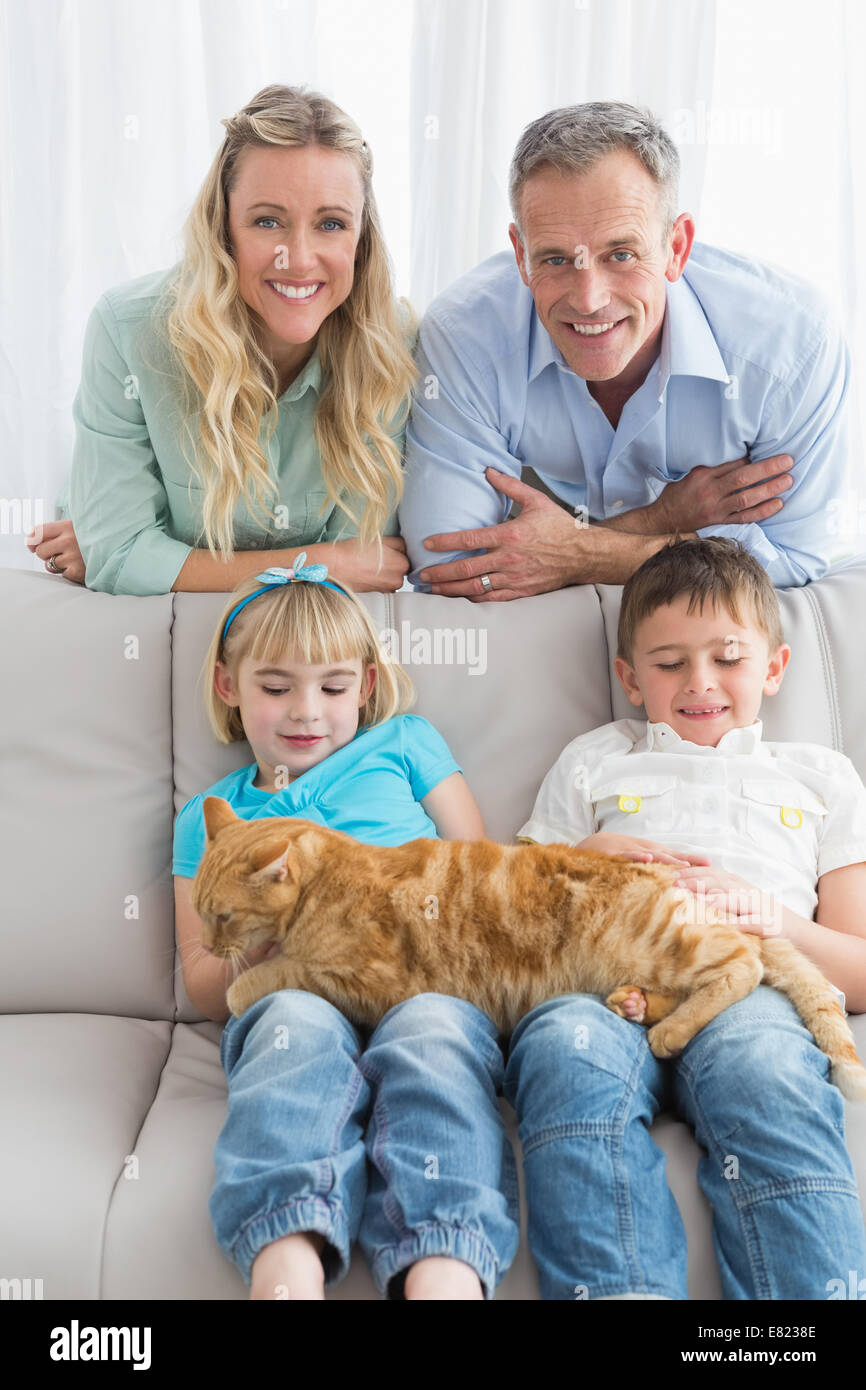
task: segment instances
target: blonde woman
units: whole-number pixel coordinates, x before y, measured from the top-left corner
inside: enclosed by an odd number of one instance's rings
[[[187,220],[184,257],[173,269],[138,278],[106,292],[95,305],[86,329],[81,382],[73,407],[76,431],[66,519],[47,525],[27,542],[48,568],[99,591],[143,595],[180,591],[226,591],[268,565],[288,563],[298,548],[358,591],[398,590],[409,567],[395,514],[402,489],[403,434],[413,380],[414,319],[407,302],[396,300],[371,183],[372,156],[355,123],[329,99],[301,88],[271,85],[225,122],[226,134]]]

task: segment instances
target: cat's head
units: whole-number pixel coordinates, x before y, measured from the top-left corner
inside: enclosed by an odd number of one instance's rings
[[[208,796],[204,802],[204,818],[207,835],[206,849],[193,885],[192,904],[202,921],[201,943],[218,955],[227,955],[272,938],[281,939],[288,927],[299,895],[310,876],[310,869],[321,856],[321,827],[299,818],[261,818],[250,820],[238,818],[224,799]]]

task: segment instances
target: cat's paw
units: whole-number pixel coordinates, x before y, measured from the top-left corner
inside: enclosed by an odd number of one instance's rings
[[[226,1002],[233,1016],[240,1017],[255,1001],[257,996],[251,991],[245,979],[245,975],[240,975],[226,992]]]
[[[639,1023],[645,1022],[647,1007],[647,999],[643,990],[635,986],[623,986],[612,992],[605,1000],[606,1006],[621,1017]]]
[[[693,1035],[693,1029],[676,1020],[665,1020],[652,1026],[647,1033],[647,1039],[651,1050],[655,1056],[661,1059],[666,1059],[679,1055]]]

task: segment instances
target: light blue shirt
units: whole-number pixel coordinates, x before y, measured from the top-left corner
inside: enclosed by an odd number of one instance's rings
[[[252,785],[259,770],[256,762],[226,776],[206,791],[188,800],[175,820],[172,874],[194,878],[206,848],[203,802],[208,795],[224,798],[240,819],[275,816],[304,818],[346,833],[365,843],[394,847],[418,838],[439,838],[435,825],[419,802],[447,776],[462,771],[439,732],[422,716],[402,713],[371,727],[359,729],[352,740],[274,793]]]
[[[439,295],[422,321],[416,359],[420,372],[407,432],[405,491],[398,515],[412,568],[408,578],[418,589],[431,590],[417,575],[424,567],[483,551],[425,551],[422,540],[432,534],[493,525],[504,521],[513,504],[487,482],[483,470],[490,465],[516,478],[527,465],[570,507],[585,507],[590,518],[602,520],[654,502],[667,484],[699,465],[719,465],[747,455],[753,462],[785,452],[793,457],[793,484],[783,495],[783,509],[760,523],[703,526],[696,533],[739,539],[761,563],[778,589],[817,580],[828,567],[866,548],[845,522],[852,486],[848,472],[847,401],[851,371],[849,349],[818,291],[801,279],[715,247],[696,243],[680,280],[667,284],[660,353],[641,386],[626,403],[615,431],[583,380],[570,369],[537,315],[530,290],[523,284],[511,250],[491,257]]]

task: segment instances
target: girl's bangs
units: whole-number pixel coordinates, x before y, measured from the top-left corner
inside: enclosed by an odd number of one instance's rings
[[[276,664],[292,656],[300,663],[311,665],[331,665],[342,660],[365,660],[369,646],[369,637],[356,622],[334,613],[328,604],[321,602],[321,596],[292,595],[293,602],[275,602],[257,626],[247,654],[253,661]]]

